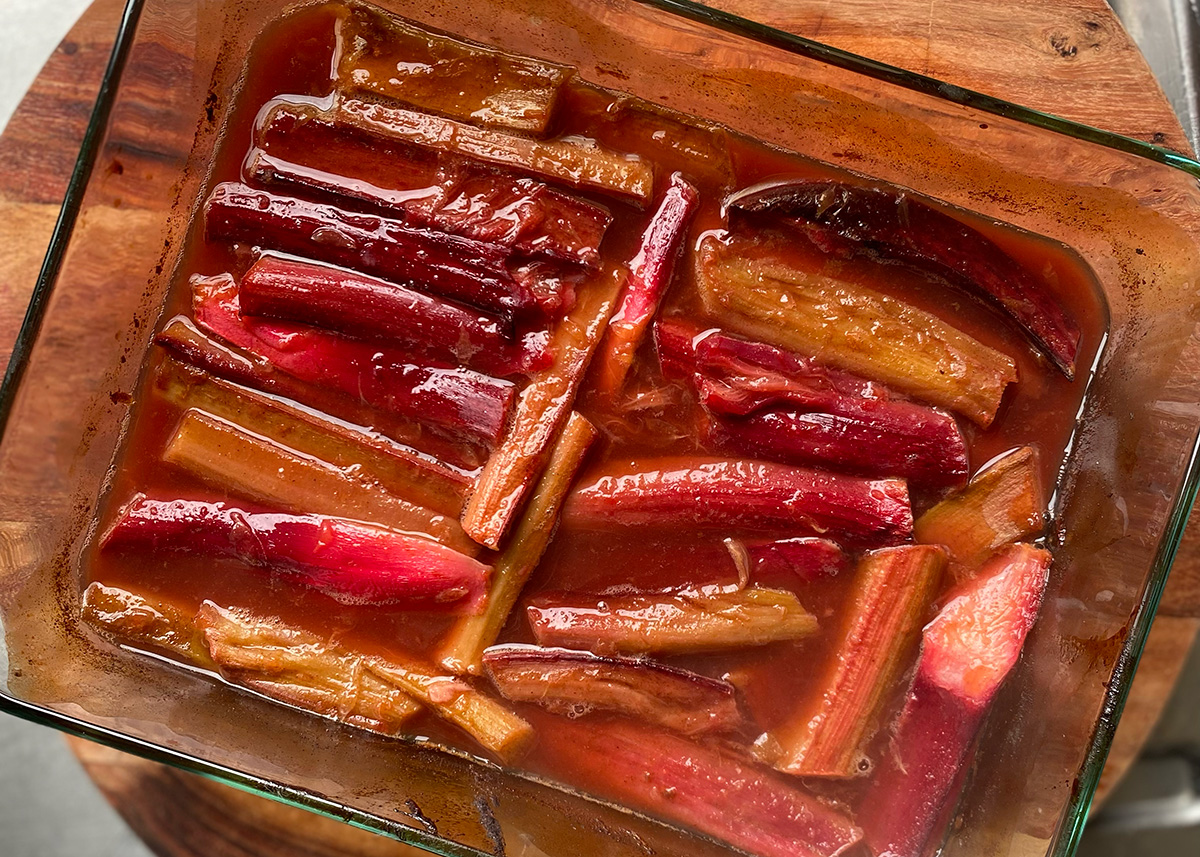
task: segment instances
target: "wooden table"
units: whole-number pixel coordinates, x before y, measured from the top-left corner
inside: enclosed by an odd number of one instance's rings
[[[1093,125],[1191,153],[1185,135],[1138,51],[1103,0],[1004,0],[734,0],[712,3],[864,55]],[[111,45],[123,0],[96,0],[49,60],[0,139],[0,321],[0,364],[6,363],[48,241]],[[417,855],[407,846],[88,743],[71,740],[72,747],[102,791],[155,852],[172,857],[266,857],[281,854],[311,857]],[[1105,794],[1135,758],[1168,696],[1200,626],[1200,529],[1194,526],[1185,540],[1139,670],[1099,789]]]

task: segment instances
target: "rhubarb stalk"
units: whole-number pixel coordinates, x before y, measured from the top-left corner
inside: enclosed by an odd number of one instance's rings
[[[794,268],[775,261],[752,258],[710,237],[700,247],[696,281],[706,308],[735,331],[810,356],[819,361],[882,382],[902,392],[965,415],[982,426],[991,425],[1006,387],[1018,378],[1013,359],[981,343],[929,313],[865,287]]]
[[[952,569],[959,580],[969,575],[1002,546],[1039,534],[1044,526],[1043,511],[1044,503],[1039,474],[1038,458],[1034,447],[1022,447],[1008,453],[977,473],[962,492],[943,501],[924,513],[914,525],[914,537],[921,543],[942,545],[949,551]]]
[[[603,797],[725,841],[744,852],[765,857],[835,857],[848,853],[863,835],[848,818],[778,774],[757,767],[719,749],[695,743],[665,731],[623,720],[574,722],[548,716],[538,719],[539,751],[557,775]]]
[[[103,549],[165,551],[210,558],[227,558],[289,578],[347,604],[387,605],[402,609],[478,613],[482,608],[489,568],[478,561],[428,539],[337,517],[250,512],[224,504],[189,500],[162,501],[140,497],[128,504],[100,542]]]
[[[574,308],[560,322],[554,333],[552,366],[534,375],[520,395],[509,432],[485,466],[467,503],[462,519],[463,529],[479,543],[497,550],[511,523],[519,513],[527,494],[542,472],[552,444],[567,420],[590,361],[612,312],[619,280],[613,271],[605,270],[583,289]]]
[[[804,609],[794,594],[781,590],[754,588],[731,591],[715,587],[663,594],[600,596],[567,593],[545,594],[533,600],[526,610],[536,640],[542,645],[588,650],[600,654],[681,654],[710,651],[725,651],[808,637],[817,631],[817,620]]]
[[[494,562],[485,611],[482,615],[460,618],[441,646],[440,664],[455,673],[480,672],[484,650],[497,640],[527,580],[536,568],[554,533],[559,513],[574,478],[597,434],[593,426],[582,416],[573,411],[510,541]]]
[[[846,564],[846,555],[838,545],[826,539],[811,537],[797,537],[777,540],[752,540],[726,539],[725,544],[742,578],[761,583],[769,581],[787,584],[808,583],[836,576]]]
[[[676,262],[680,255],[689,227],[699,203],[699,192],[676,172],[643,234],[638,251],[630,265],[618,307],[611,320],[602,345],[596,375],[598,393],[611,395],[619,391],[632,364],[634,357],[671,281]]]
[[[468,476],[431,458],[416,454],[376,433],[327,418],[317,413],[221,380],[190,366],[167,359],[160,367],[154,381],[155,392],[180,411],[195,408],[238,425],[254,434],[340,468],[359,466],[374,477],[391,493],[443,515],[457,517],[471,481]]]
[[[928,606],[939,585],[946,566],[946,554],[941,548],[928,546],[902,546],[868,553],[859,563],[832,659],[815,701],[799,709],[789,721],[771,733],[781,755],[773,763],[779,770],[800,776],[851,777],[864,772],[863,746],[877,730],[881,711],[898,678],[909,665]]]
[[[799,531],[807,533],[837,533],[840,539],[857,544],[894,544],[905,540],[911,532],[912,520],[906,485],[902,480],[872,480],[758,461],[683,458],[621,461],[594,475],[571,494],[563,513],[573,527],[593,529],[628,526],[669,528],[682,526],[760,531]]]
[[[507,252],[498,247],[458,236],[407,225],[401,221],[372,214],[348,212],[333,206],[274,194],[235,183],[222,183],[215,188],[205,204],[207,239],[244,242],[250,245],[308,257],[383,277],[393,282],[465,302],[498,313],[512,315],[537,310],[537,300],[527,284],[516,280],[506,264]]]
[[[234,424],[192,408],[185,413],[164,452],[162,459],[218,489],[273,508],[300,514],[324,515],[371,522],[391,529],[429,538],[470,556],[478,552],[478,548],[463,532],[457,521],[393,495],[359,471],[358,467],[339,468],[249,433]]]
[[[405,20],[372,7],[353,7],[346,11],[337,26],[337,52],[334,62],[339,87],[409,104],[416,108],[487,126],[538,135],[544,135],[562,85],[574,71],[568,67],[503,52],[423,29]]]
[[[206,668],[213,666],[208,651],[190,614],[177,606],[160,599],[93,582],[84,591],[82,599],[82,618],[92,626],[124,644],[147,648],[170,655],[187,663]]]
[[[992,699],[1015,665],[1038,610],[1047,581],[1051,558],[1048,552],[1026,544],[1011,545],[988,561],[978,575],[953,592],[938,616],[926,627],[916,678],[890,742],[860,806],[858,817],[873,853],[893,857],[920,857],[949,799]]]
[[[233,684],[241,685],[276,700],[351,725],[385,734],[397,734],[422,706],[402,690],[365,670],[362,656],[334,645],[310,632],[283,624],[280,620],[260,617],[240,609],[226,609],[205,601],[195,619],[220,674]]]
[[[452,153],[508,169],[531,173],[575,188],[602,192],[639,204],[649,203],[652,193],[654,176],[652,166],[637,156],[623,154],[569,139],[536,140],[481,128],[444,118],[370,102],[341,98],[335,108],[336,120],[379,137],[439,151]]]
[[[436,365],[395,346],[349,340],[322,330],[288,322],[262,320],[242,316],[238,289],[231,277],[193,278],[194,311],[198,325],[270,364],[274,368],[307,383],[336,390],[388,413],[415,419],[455,439],[494,445],[502,434],[516,393],[513,384],[457,366]]]
[[[688,735],[735,732],[745,724],[737,704],[735,687],[727,682],[639,658],[604,657],[581,651],[514,644],[490,647],[482,657],[489,676],[504,697],[513,701],[534,703],[554,713],[575,717],[594,711],[611,711]]]
[[[1047,289],[1039,277],[978,230],[909,191],[823,180],[792,181],[742,192],[726,204],[749,211],[768,211],[777,215],[797,219],[847,240],[855,250],[873,252],[910,262],[967,288],[1003,309],[1070,379],[1073,375],[1081,334],[1077,323]]]

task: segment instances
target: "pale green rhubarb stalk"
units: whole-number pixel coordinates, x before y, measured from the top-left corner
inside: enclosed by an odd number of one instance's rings
[[[929,313],[891,297],[853,283],[794,268],[775,260],[752,258],[711,237],[701,244],[697,265],[697,286],[706,309],[733,331],[812,357],[821,362],[886,384],[902,393],[960,413],[985,428],[993,421],[1007,385],[1017,380],[1016,363],[1009,357],[976,340]]]
[[[231,422],[197,410],[187,410],[163,453],[163,460],[186,471],[202,481],[246,499],[290,512],[335,516],[374,523],[403,532],[424,536],[471,556],[479,551],[455,520],[395,496],[377,484],[361,477],[353,468],[339,468],[258,436]]]
[[[158,368],[153,389],[165,401],[182,411],[194,408],[236,424],[251,433],[338,468],[350,468],[356,465],[396,496],[446,516],[459,516],[471,480],[466,474],[430,458],[416,454],[381,435],[330,419],[314,411],[227,382],[185,364],[168,359]]]
[[[168,655],[178,660],[204,668],[212,668],[213,664],[203,640],[189,612],[161,598],[139,594],[93,581],[83,593],[81,614],[84,621],[118,642]]]
[[[946,566],[946,554],[941,548],[928,546],[901,546],[868,553],[859,563],[834,652],[815,700],[797,710],[794,716],[759,745],[766,753],[779,752],[773,763],[780,771],[801,776],[852,777],[864,772],[863,746],[878,729],[882,706],[914,655],[922,626]]]
[[[782,590],[755,588],[732,591],[716,587],[672,593],[605,596],[570,593],[543,594],[532,601],[526,610],[535,638],[540,645],[589,650],[598,654],[684,654],[709,651],[725,651],[808,637],[818,631],[817,619],[804,608],[793,593]]]
[[[616,271],[605,269],[580,291],[575,307],[559,323],[554,333],[552,346],[554,361],[550,367],[534,374],[520,395],[508,433],[487,462],[466,505],[462,518],[462,527],[469,536],[489,548],[498,550],[512,522],[520,512],[528,493],[543,471],[553,444],[568,419],[589,364],[611,315],[621,280]]]
[[[526,582],[537,566],[553,535],[561,507],[570,489],[572,482],[597,434],[593,426],[578,413],[572,412],[511,540],[494,562],[484,614],[477,616],[461,617],[441,645],[440,664],[455,673],[477,673],[481,670],[483,651],[497,640]]]
[[[914,524],[914,536],[919,543],[943,545],[950,554],[952,570],[959,581],[973,573],[995,552],[1007,545],[1040,533],[1044,526],[1044,502],[1036,451],[1031,447],[1022,447],[1010,452],[976,474],[964,490],[939,503],[924,513]]]

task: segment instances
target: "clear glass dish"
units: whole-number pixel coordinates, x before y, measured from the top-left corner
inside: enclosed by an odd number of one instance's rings
[[[1200,165],[1183,156],[903,72],[680,0],[496,0],[467,4],[381,0],[380,4],[417,21],[499,47],[577,66],[583,77],[722,124],[767,142],[901,185],[1061,241],[1081,254],[1101,282],[1110,315],[1107,337],[1054,499],[1055,573],[1035,632],[988,725],[943,854],[1069,855],[1076,843],[1196,488],[1195,440],[1200,423],[1200,291]],[[265,23],[298,4],[269,0],[131,0],[50,251],[0,397],[0,622],[0,709],[377,831],[441,854],[495,853],[501,836],[510,854],[693,855],[729,853],[711,841],[478,762],[364,733],[265,702],[192,673],[119,650],[79,623],[79,562],[129,416],[130,400],[190,223],[209,183],[208,172],[251,45]]]

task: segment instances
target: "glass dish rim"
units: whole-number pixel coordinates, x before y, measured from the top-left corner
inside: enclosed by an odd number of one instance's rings
[[[632,0],[638,4],[794,54],[931,97],[1161,164],[1200,180],[1200,160],[1157,145],[1038,110],[879,61],[689,0]],[[1200,434],[1194,441],[1181,485],[1154,556],[1144,596],[1138,604],[1116,660],[1103,707],[1066,809],[1065,822],[1048,857],[1069,857],[1076,851],[1105,762],[1171,568],[1200,487]],[[149,742],[0,692],[0,711],[91,741],[252,793],[314,812],[449,857],[486,857],[485,853],[314,794]],[[38,337],[51,293],[56,284],[100,147],[146,0],[126,0],[109,57],[54,229],[0,387],[0,436],[2,440],[24,370]]]

